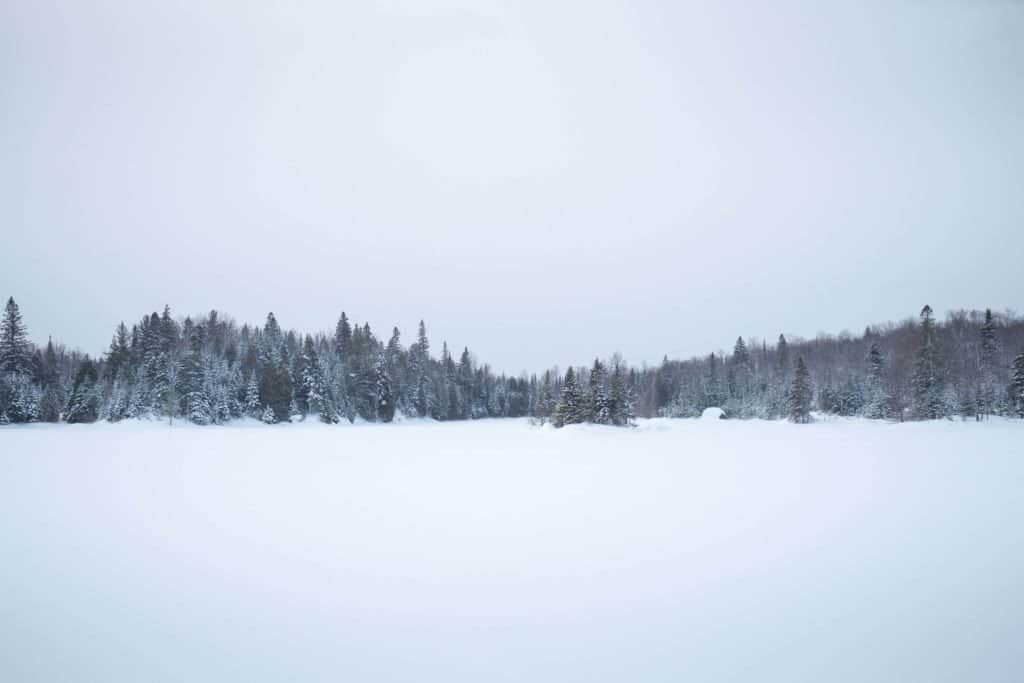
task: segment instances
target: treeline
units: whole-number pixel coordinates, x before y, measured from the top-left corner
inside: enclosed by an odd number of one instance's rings
[[[775,419],[787,417],[798,422],[807,421],[812,410],[827,414],[898,420],[922,420],[959,416],[978,419],[993,415],[1024,416],[1024,320],[1011,314],[995,315],[990,311],[952,311],[942,323],[935,321],[931,307],[925,305],[918,319],[868,327],[859,338],[847,333],[837,336],[821,335],[812,340],[787,340],[782,334],[771,347],[764,341],[748,344],[740,336],[730,355],[716,354],[686,361],[665,361],[654,372],[637,408],[641,415],[695,416],[708,406],[721,406],[730,417]]]
[[[1024,322],[1012,315],[958,311],[939,324],[926,306],[918,321],[868,328],[863,335],[820,336],[810,341],[780,339],[774,344],[738,339],[731,354],[716,353],[684,361],[664,360],[658,367],[628,367],[618,356],[586,366],[513,377],[495,373],[464,348],[456,359],[445,342],[434,356],[424,323],[420,322],[415,341],[405,347],[396,327],[386,341],[342,313],[332,334],[305,335],[283,330],[271,312],[263,326],[239,325],[215,311],[195,318],[175,319],[168,307],[116,328],[108,351],[97,359],[50,342],[40,348],[31,343],[14,299],[8,300],[0,326],[0,423],[117,421],[134,418],[184,419],[197,424],[216,424],[248,416],[271,424],[313,417],[327,423],[357,420],[389,422],[398,415],[446,420],[528,416],[561,425],[588,422],[628,426],[635,416],[695,417],[708,407],[723,407],[728,417],[809,420],[811,411],[883,419],[931,419],[953,416],[1024,415],[1024,353],[1010,351],[1024,348]]]

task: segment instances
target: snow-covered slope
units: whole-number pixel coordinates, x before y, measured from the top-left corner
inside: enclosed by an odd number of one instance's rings
[[[712,420],[643,422],[635,431],[595,427],[535,428],[522,421],[433,424],[192,428],[149,423],[0,429],[0,681],[587,681],[1012,681],[1024,672],[1024,493],[1024,422],[886,424],[843,421],[808,425]]]

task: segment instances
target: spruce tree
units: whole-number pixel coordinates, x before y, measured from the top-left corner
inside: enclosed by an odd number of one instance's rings
[[[789,352],[787,340],[783,334],[779,334],[776,350],[776,374],[778,378],[784,381],[788,380],[790,369]]]
[[[556,427],[561,427],[565,425],[583,423],[586,418],[586,411],[585,402],[577,382],[576,375],[572,367],[568,367],[563,382],[562,394],[558,405],[555,409],[553,422]]]
[[[366,420],[373,421],[378,420],[378,397],[376,365],[382,351],[380,343],[373,334],[368,323],[361,327],[357,325],[353,330],[352,359],[352,366],[350,374],[352,381],[350,388],[356,412]]]
[[[64,392],[60,382],[57,355],[51,338],[47,344],[46,348],[42,355],[42,371],[41,375],[42,395],[39,408],[39,417],[41,421],[54,423],[59,422],[65,401]]]
[[[544,374],[542,379],[538,386],[536,403],[534,411],[534,417],[544,420],[552,418],[556,405],[554,394],[555,390],[553,384],[551,371],[547,370]]]
[[[434,398],[429,373],[429,343],[424,322],[422,319],[419,324],[417,339],[413,356],[415,378],[414,405],[419,417],[426,417],[432,415],[434,411]]]
[[[382,354],[378,359],[376,367],[376,404],[377,416],[379,420],[386,423],[391,422],[395,414],[395,406],[392,394],[390,378],[388,376],[385,360]]]
[[[793,382],[789,392],[788,401],[788,416],[791,422],[804,423],[810,422],[810,410],[812,398],[812,390],[809,372],[801,356],[797,360]]]
[[[256,378],[256,372],[251,370],[246,387],[244,401],[244,410],[246,415],[258,419],[262,416],[263,410],[261,402],[260,404],[259,385]]]
[[[43,361],[42,354],[33,352],[19,309],[12,296],[8,301],[0,325],[0,410],[9,422],[21,423],[39,420],[42,394],[39,384],[43,374]]]
[[[139,415],[145,412],[157,412],[162,398],[162,390],[166,381],[166,365],[167,359],[161,350],[160,327],[160,317],[154,312],[141,320],[140,343],[143,364],[142,373],[142,395],[140,399]]]
[[[729,400],[730,413],[738,417],[748,417],[753,412],[748,403],[752,400],[753,378],[754,372],[753,363],[747,346],[741,335],[736,341],[728,369],[730,401]]]
[[[112,339],[110,347],[107,356],[107,374],[112,379],[118,378],[121,368],[127,366],[130,361],[129,333],[127,328],[123,321],[118,326]]]
[[[265,365],[262,371],[259,392],[261,404],[273,411],[275,418],[275,422],[289,422],[292,411],[292,385],[289,372],[286,366],[278,362],[270,362]]]
[[[706,383],[704,408],[711,407],[720,407],[725,401],[725,396],[723,391],[719,374],[719,362],[715,353],[711,353],[709,358],[708,365],[708,374]]]
[[[272,311],[268,315],[264,328],[261,348],[260,401],[263,406],[268,407],[273,411],[276,422],[289,422],[292,414],[293,385],[289,365],[285,338]]]
[[[0,325],[0,372],[24,375],[30,375],[32,370],[31,361],[31,346],[29,342],[26,328],[22,321],[20,310],[13,297],[8,299]]]
[[[943,415],[943,386],[931,307],[927,305],[922,310],[920,316],[920,344],[915,360],[912,381],[912,407],[914,417],[918,419],[935,419]]]
[[[956,396],[956,406],[953,412],[960,415],[963,420],[967,420],[970,416],[975,416],[977,420],[981,418],[979,403],[982,397],[982,391],[980,386],[973,392],[969,386],[958,386],[955,392]]]
[[[8,418],[11,422],[20,423],[34,422],[39,419],[41,396],[41,392],[38,385],[33,382],[30,374],[20,373],[7,373],[5,380],[7,385],[3,392],[6,394],[5,400],[0,401],[0,405],[6,404],[5,411]]]
[[[464,347],[456,372],[456,380],[459,390],[460,404],[458,407],[458,414],[460,419],[468,419],[472,413],[472,397],[474,370],[471,356],[468,347]],[[550,413],[550,408],[553,408],[553,399],[549,408],[548,416]]]
[[[740,335],[735,344],[732,359],[732,363],[736,370],[737,388],[741,393],[745,393],[749,388],[750,373],[752,372],[752,365],[750,355],[744,339]]]
[[[395,412],[397,413],[400,408],[410,414],[412,410],[405,400],[408,390],[407,360],[401,342],[401,334],[397,326],[392,329],[392,334],[384,350],[384,359],[387,373],[391,383]],[[445,387],[444,396],[447,403],[447,387]],[[447,408],[442,413],[447,419]]]
[[[178,362],[167,352],[160,351],[153,364],[153,373],[151,386],[152,398],[152,407],[155,413],[169,418],[169,421],[173,423],[173,418],[179,414],[179,404],[177,388],[178,369]]]
[[[162,351],[169,354],[175,349],[179,340],[179,336],[180,330],[178,325],[171,315],[170,307],[166,304],[164,310],[160,318],[159,331]]]
[[[177,394],[181,400],[181,413],[194,424],[209,424],[212,420],[211,402],[207,391],[204,359],[202,353],[202,336],[199,328],[189,328],[189,351],[182,362],[180,370],[177,375]]]
[[[788,343],[784,335],[780,333],[776,347],[775,366],[770,380],[767,413],[774,418],[785,418],[788,413],[788,393],[791,380],[791,369],[789,347]]]
[[[204,391],[200,389],[189,393],[184,397],[185,403],[183,415],[195,424],[204,425],[209,424],[214,421],[213,416],[213,410],[209,395]]]
[[[979,331],[980,343],[980,361],[981,377],[980,400],[976,408],[981,415],[986,416],[996,413],[996,380],[998,347],[993,316],[990,309],[986,309],[984,322]]]
[[[1024,349],[1016,357],[1013,362],[1011,379],[1009,389],[1010,399],[1019,417],[1024,417]]]
[[[306,341],[312,348],[312,340],[309,335],[305,335],[301,349],[294,359],[294,363],[291,374],[295,381],[293,389],[293,395],[296,405],[298,414],[304,419],[312,409],[309,404],[309,392],[305,380],[307,373],[307,367],[310,361],[310,358],[306,351]]]
[[[885,371],[885,359],[876,341],[871,343],[867,359],[867,381],[866,402],[863,415],[871,419],[881,419],[887,417],[889,397],[886,391],[884,375]]]
[[[330,424],[336,423],[338,419],[327,389],[319,357],[316,352],[312,338],[307,335],[303,345],[301,385],[301,394],[307,411],[316,413],[321,421]]]
[[[97,390],[98,372],[96,367],[92,360],[86,357],[81,363],[76,374],[68,406],[66,421],[70,423],[90,423],[98,420],[100,395]]]
[[[629,425],[633,419],[632,402],[629,390],[625,384],[620,363],[615,363],[610,382],[609,396],[611,424],[618,426]]]
[[[335,352],[342,361],[346,360],[351,348],[352,334],[352,330],[349,321],[345,312],[343,311],[336,326],[334,342],[335,344]]]
[[[438,420],[443,421],[454,419],[452,414],[454,410],[451,404],[451,400],[453,387],[451,386],[449,377],[447,373],[443,371],[444,366],[442,361],[442,371],[437,376],[434,383],[433,392],[436,397],[435,415]],[[445,350],[442,350],[442,359],[444,358]]]
[[[612,412],[606,382],[607,378],[604,366],[599,359],[595,359],[590,375],[590,383],[588,401],[589,421],[598,424],[612,424]]]

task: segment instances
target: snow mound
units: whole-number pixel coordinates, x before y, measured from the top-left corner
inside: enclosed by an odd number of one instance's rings
[[[725,419],[726,415],[724,410],[719,407],[708,407],[702,412],[701,419],[706,420]]]

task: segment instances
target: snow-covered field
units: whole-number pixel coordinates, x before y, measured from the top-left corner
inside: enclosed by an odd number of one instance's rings
[[[523,421],[328,427],[315,424],[195,428],[149,424],[0,428],[0,681],[354,681],[589,681],[1024,681],[1024,422],[893,424],[837,421],[804,426],[764,422],[650,421],[631,431],[606,428],[535,429]]]

